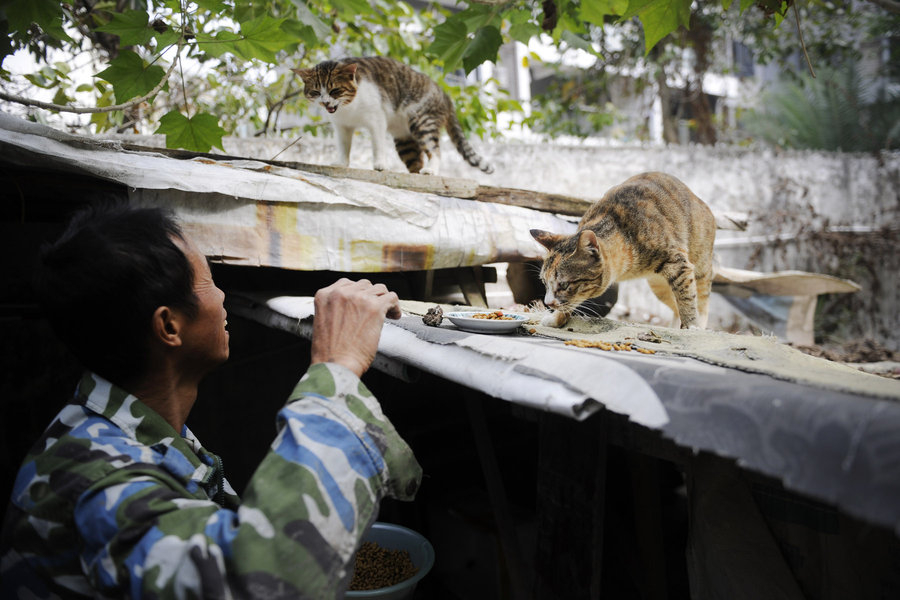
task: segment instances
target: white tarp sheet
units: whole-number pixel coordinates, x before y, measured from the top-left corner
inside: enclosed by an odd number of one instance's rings
[[[543,344],[542,340],[517,337],[466,335],[454,330],[425,328],[432,337],[426,340],[420,336],[423,326],[421,316],[405,314],[400,322],[385,321],[378,350],[380,355],[478,390],[491,396],[533,408],[581,420],[603,408],[628,416],[632,421],[651,428],[661,428],[668,420],[665,409],[654,391],[641,376],[622,364],[596,353],[560,352]],[[261,301],[271,310],[300,322],[314,315],[313,298],[282,296]]]

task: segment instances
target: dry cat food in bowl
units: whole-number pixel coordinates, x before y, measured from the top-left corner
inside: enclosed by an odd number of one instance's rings
[[[345,598],[370,598],[382,600],[412,599],[417,584],[432,568],[434,561],[434,550],[426,538],[413,530],[394,524],[375,522],[363,538],[354,563],[354,572],[351,578],[350,590],[346,592]]]
[[[476,319],[501,320],[517,320],[516,316],[508,314],[505,314],[501,311],[493,311],[486,313],[475,313],[470,316]]]

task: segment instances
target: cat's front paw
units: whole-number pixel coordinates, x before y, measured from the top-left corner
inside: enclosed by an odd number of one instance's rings
[[[540,324],[547,327],[560,328],[568,322],[569,315],[560,311],[554,311],[542,317]]]
[[[373,169],[377,171],[385,171],[389,169],[388,165],[385,163],[377,162],[373,164]]]
[[[424,175],[428,175],[435,176],[439,175],[438,170],[432,167],[423,167],[419,172]]]

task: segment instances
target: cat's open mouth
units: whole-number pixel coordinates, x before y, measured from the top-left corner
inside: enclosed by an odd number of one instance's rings
[[[337,106],[325,106],[326,111],[329,113],[333,113],[337,110]]]

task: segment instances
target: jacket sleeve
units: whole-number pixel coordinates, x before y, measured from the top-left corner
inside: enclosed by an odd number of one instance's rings
[[[412,500],[421,479],[421,470],[411,450],[384,415],[376,399],[353,373],[335,364],[315,364],[303,377],[277,416],[278,435],[246,487],[240,507],[233,511],[187,496],[147,474],[137,473],[112,485],[97,486],[80,500],[75,516],[86,544],[82,557],[92,582],[102,595],[125,592],[134,597],[269,597],[336,598],[349,584],[351,561],[361,536],[376,517],[380,500],[386,496]]]

